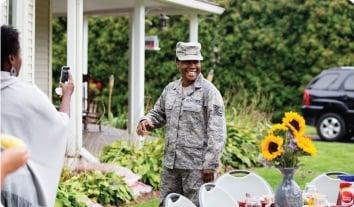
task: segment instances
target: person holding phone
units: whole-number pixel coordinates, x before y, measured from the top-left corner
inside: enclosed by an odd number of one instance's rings
[[[69,125],[70,105],[71,98],[74,88],[73,82],[70,73],[67,82],[62,84],[62,91],[61,102],[59,111],[57,111],[49,99],[37,86],[23,82],[17,77],[20,73],[22,62],[20,51],[19,35],[18,31],[10,26],[3,25],[1,28],[1,133],[10,134],[19,138],[26,144],[29,157],[27,163],[15,172],[7,176],[2,184],[1,193],[1,203],[5,206],[54,206],[55,197],[64,160]]]
[[[164,168],[161,176],[160,201],[161,207],[165,198],[169,193],[179,193],[189,198],[195,205],[199,206],[198,197],[198,191],[201,185],[206,182],[212,182],[214,179],[215,172],[219,165],[219,159],[222,153],[226,137],[226,125],[224,111],[224,105],[222,97],[220,93],[214,85],[203,77],[201,73],[201,64],[200,62],[203,58],[200,52],[201,46],[199,43],[191,42],[178,42],[176,46],[176,63],[181,75],[181,79],[172,82],[166,86],[154,107],[146,116],[142,117],[137,127],[137,135],[144,136],[154,129],[166,125],[166,140],[164,158]]]

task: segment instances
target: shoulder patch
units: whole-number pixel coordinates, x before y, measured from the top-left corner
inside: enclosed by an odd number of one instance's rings
[[[223,113],[223,111],[222,107],[214,104],[213,107],[213,115],[222,117]]]

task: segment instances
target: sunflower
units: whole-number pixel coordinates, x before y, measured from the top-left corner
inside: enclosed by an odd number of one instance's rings
[[[301,139],[297,139],[299,148],[300,148],[306,153],[312,156],[316,155],[317,151],[315,146],[310,138],[306,137],[302,137]]]
[[[305,129],[305,121],[303,117],[297,113],[295,112],[286,112],[284,117],[282,120],[284,125],[288,127],[292,131],[294,135],[297,134],[304,135]]]
[[[268,133],[271,134],[275,135],[276,136],[281,136],[285,134],[290,130],[283,124],[274,124],[271,128]],[[283,132],[284,134],[282,134]]]
[[[296,141],[297,144],[300,148],[299,143],[303,141],[304,137],[304,136],[299,133],[295,132],[293,136],[293,137]]]
[[[283,140],[281,137],[275,136],[271,134],[268,134],[264,139],[261,144],[261,150],[264,157],[268,160],[272,160],[276,158],[282,154],[283,152],[283,148],[282,146],[284,141]]]

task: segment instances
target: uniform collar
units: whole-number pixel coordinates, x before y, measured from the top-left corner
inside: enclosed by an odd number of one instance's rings
[[[202,82],[204,78],[202,74],[203,73],[200,73],[194,83],[194,87],[197,88],[201,88],[202,86]]]
[[[203,73],[200,73],[192,85],[193,85],[195,89],[203,87],[202,86],[202,82],[204,78],[202,74]],[[175,82],[177,83],[175,83],[173,88],[174,90],[181,89],[182,85],[181,87],[181,78],[177,81]]]

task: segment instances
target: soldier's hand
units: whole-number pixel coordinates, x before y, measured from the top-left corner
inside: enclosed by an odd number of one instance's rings
[[[214,178],[215,170],[211,169],[203,169],[202,172],[202,178],[204,183],[213,182],[214,180]]]
[[[152,123],[151,122],[151,121],[145,119],[145,120],[140,121],[137,127],[137,134],[140,136],[144,136],[149,135],[150,132],[153,127],[154,127]]]

